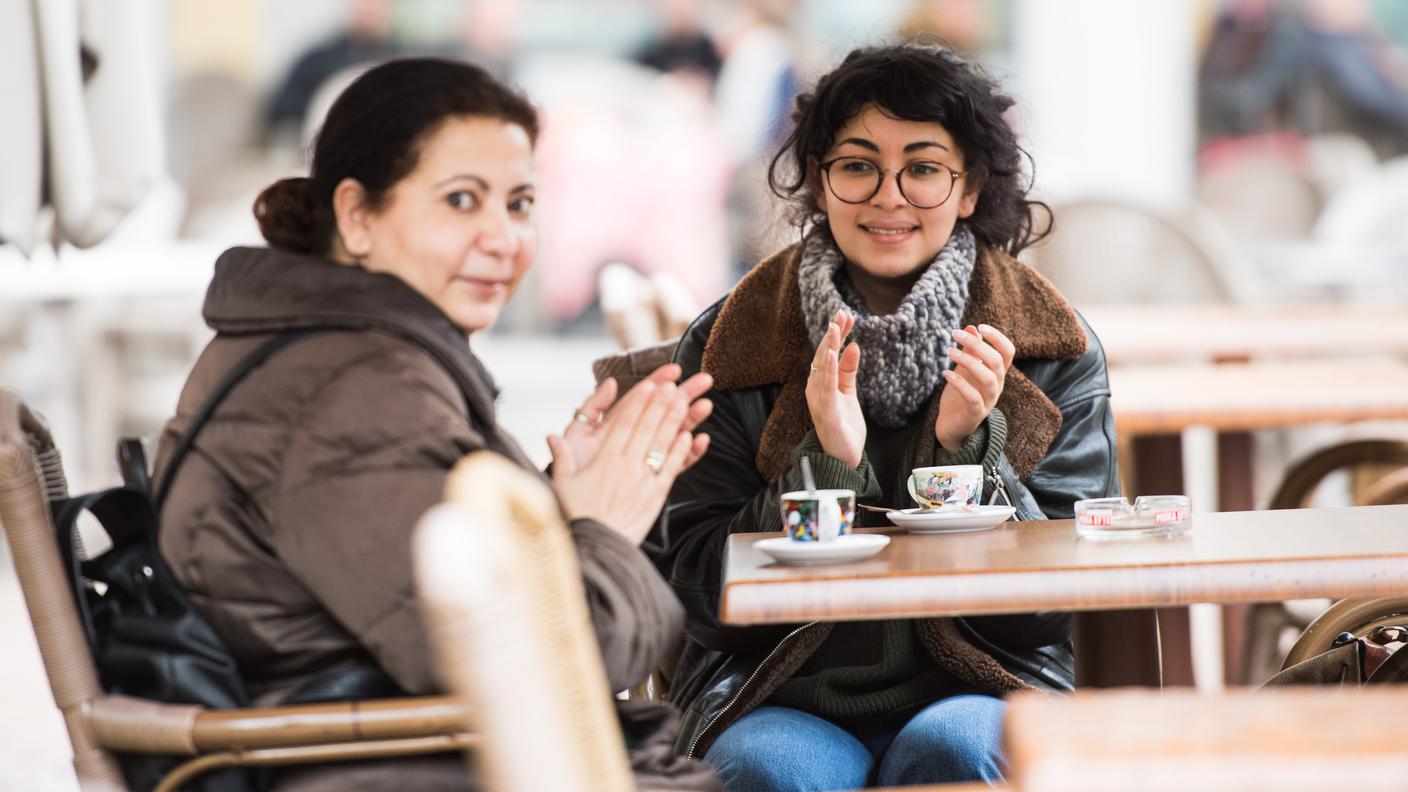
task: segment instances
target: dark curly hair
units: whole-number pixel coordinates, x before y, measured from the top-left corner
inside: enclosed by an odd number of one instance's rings
[[[870,105],[899,120],[941,124],[951,134],[964,156],[969,184],[982,186],[974,214],[965,221],[979,242],[1014,255],[1051,232],[1051,211],[1044,203],[1026,198],[1031,184],[1020,167],[1027,152],[1018,145],[1016,135],[1002,115],[1015,104],[984,71],[945,48],[927,43],[912,42],[852,50],[838,67],[820,78],[812,92],[798,95],[792,119],[795,126],[771,162],[767,180],[774,193],[792,204],[792,220],[803,229],[826,223],[814,192],[818,185],[811,172],[826,155],[844,125]],[[1045,215],[1045,225],[1038,230],[1034,214],[1038,206]]]
[[[389,190],[416,167],[423,144],[446,119],[454,117],[484,117],[498,119],[521,127],[535,142],[539,128],[536,112],[528,100],[474,64],[438,58],[411,58],[388,61],[363,73],[334,101],[316,138],[309,177],[284,178],[267,187],[254,202],[253,211],[263,236],[273,247],[293,252],[326,256],[336,231],[331,198],[337,185],[345,178],[355,178],[363,187],[373,208],[379,208]]]

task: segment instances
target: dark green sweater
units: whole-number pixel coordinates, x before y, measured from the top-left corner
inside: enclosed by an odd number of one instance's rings
[[[957,691],[959,683],[933,661],[910,620],[839,623],[808,661],[768,699],[769,704],[797,709],[845,725],[927,704]],[[900,429],[868,425],[864,460],[858,471],[849,471],[860,501],[902,508],[913,506],[904,484],[916,451],[918,431],[933,431],[922,412]],[[1005,438],[1005,422],[998,410],[993,418],[984,422],[956,454],[937,447],[932,465],[993,463]],[[808,456],[814,468],[824,464],[832,474],[845,464],[823,453],[813,432],[797,450],[797,457]],[[883,514],[866,512],[856,518],[860,525],[889,525]],[[998,443],[995,451],[989,439]]]

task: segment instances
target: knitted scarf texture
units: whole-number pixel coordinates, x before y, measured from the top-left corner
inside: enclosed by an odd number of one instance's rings
[[[859,344],[861,355],[857,384],[860,404],[869,418],[886,427],[902,427],[913,414],[926,407],[948,365],[947,350],[953,346],[952,332],[960,327],[969,295],[969,285],[976,259],[976,242],[970,230],[961,222],[892,315],[872,315],[847,274],[844,259],[827,229],[815,229],[803,242],[799,271],[801,305],[812,347],[819,345],[836,311],[843,308],[857,316],[850,338]]]

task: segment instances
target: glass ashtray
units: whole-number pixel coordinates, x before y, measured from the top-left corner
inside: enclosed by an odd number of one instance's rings
[[[1139,496],[1132,505],[1125,497],[1102,498],[1079,500],[1074,504],[1076,528],[1079,536],[1091,538],[1131,538],[1157,536],[1166,537],[1181,534],[1191,526],[1189,497],[1181,495]]]

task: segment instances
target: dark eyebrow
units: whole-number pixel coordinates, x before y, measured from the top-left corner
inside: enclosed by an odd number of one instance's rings
[[[536,189],[536,185],[532,183],[525,183],[515,186],[510,192],[511,195],[526,191],[534,190]]]
[[[936,141],[918,141],[907,145],[903,148],[905,153],[911,153],[925,148],[936,147],[947,151],[951,151],[948,147]],[[848,144],[856,145],[879,154],[879,148],[875,143],[861,138],[851,137],[838,142],[837,146]]]
[[[865,148],[874,152],[879,153],[879,147],[872,142],[861,138],[852,137],[841,141],[836,144],[838,147],[847,144],[853,144]]]
[[[921,141],[907,144],[904,149],[904,153],[909,153],[930,147],[937,147],[946,151],[951,151],[948,147],[936,141]]]

